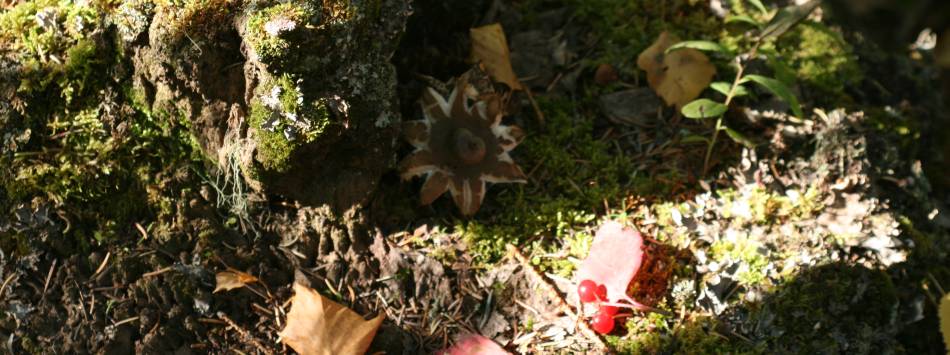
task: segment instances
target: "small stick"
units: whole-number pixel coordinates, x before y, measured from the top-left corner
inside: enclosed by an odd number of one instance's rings
[[[254,345],[259,348],[260,351],[266,354],[274,354],[268,348],[264,347],[260,341],[255,337],[251,334],[242,328],[225,314],[224,312],[218,312],[217,316],[227,323],[229,326],[231,328],[238,332],[241,336]]]
[[[530,89],[525,88],[525,93],[526,93],[531,104],[535,112],[540,125],[543,128],[545,125],[545,119],[544,115],[539,106],[534,98],[532,93]]]
[[[228,323],[224,321],[216,319],[210,318],[200,318],[199,317],[198,322],[203,323],[215,324],[222,325],[228,325]]]
[[[107,254],[102,262],[95,272],[90,278],[94,279],[94,278],[104,270],[111,256],[111,251],[106,253]]]
[[[136,321],[140,319],[140,317],[136,316],[137,317],[132,317],[115,323],[115,324],[112,325],[115,327],[117,327],[124,324]]]
[[[148,239],[148,235],[145,229],[138,223],[134,223],[134,225],[138,231],[139,231],[142,236],[142,240],[146,240]]]
[[[556,300],[557,306],[569,316],[574,319],[578,319],[579,317],[561,296],[559,291],[547,281],[545,277],[536,271],[530,262],[516,246],[508,244],[507,248],[510,254],[514,256],[521,265],[538,279],[543,289],[552,299]],[[599,336],[588,326],[586,322],[576,322],[584,335],[601,349],[607,350],[607,346]]]
[[[41,304],[45,299],[45,298],[48,288],[50,282],[56,268],[56,265],[58,261],[58,259],[54,259],[52,263],[44,284],[44,286],[40,302]]]
[[[0,297],[1,299],[7,286],[12,280],[16,275],[15,273],[11,273],[4,281],[0,287]]]
[[[172,270],[172,268],[170,267],[166,267],[152,272],[146,273],[142,275],[143,278],[155,276],[159,275]]]

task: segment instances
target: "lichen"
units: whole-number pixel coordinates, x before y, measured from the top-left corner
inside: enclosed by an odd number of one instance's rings
[[[279,172],[288,168],[288,164],[295,150],[302,145],[317,141],[333,121],[330,106],[336,103],[330,98],[312,98],[306,97],[301,86],[304,80],[285,74],[260,86],[251,105],[249,123],[258,133],[258,159],[265,169]]]
[[[247,23],[246,38],[254,53],[261,62],[269,64],[278,64],[284,58],[291,55],[295,52],[294,43],[299,43],[300,29],[306,25],[314,16],[313,9],[293,2],[288,2],[266,8],[251,15]]]

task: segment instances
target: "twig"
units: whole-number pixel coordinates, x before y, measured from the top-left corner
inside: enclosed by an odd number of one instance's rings
[[[140,319],[140,317],[136,316],[137,317],[133,317],[114,323],[113,326],[116,327],[117,327],[124,324],[136,321]]]
[[[138,231],[139,231],[142,236],[142,240],[146,240],[148,239],[148,235],[146,231],[140,224],[136,222],[134,225]]]
[[[50,269],[47,276],[45,280],[44,286],[40,302],[41,304],[45,299],[45,297],[47,293],[48,287],[54,272],[55,271],[58,259],[53,259]]]
[[[544,115],[539,106],[534,98],[532,93],[530,89],[525,88],[525,93],[526,93],[531,104],[535,112],[540,125],[543,128],[545,125],[545,119]]]
[[[143,278],[155,276],[159,275],[172,270],[172,267],[166,267],[152,272],[146,273],[142,275]]]
[[[247,331],[242,328],[225,314],[224,312],[218,312],[217,315],[220,319],[226,322],[229,326],[231,328],[238,332],[243,338],[251,343],[257,347],[262,352],[266,354],[274,354],[271,350],[263,346],[261,342],[255,337]]]
[[[111,252],[112,251],[108,252],[104,259],[101,263],[100,265],[94,273],[90,278],[93,279],[104,270],[111,256]]]
[[[2,297],[7,286],[12,280],[16,275],[16,273],[14,272],[6,278],[0,287],[0,299],[2,299]]]
[[[524,269],[535,276],[539,280],[543,291],[547,293],[549,299],[556,300],[557,307],[573,319],[578,319],[578,315],[573,310],[561,296],[559,291],[552,285],[548,282],[546,278],[534,269],[530,262],[516,246],[508,244],[507,247],[509,253],[514,256]],[[576,322],[584,335],[601,349],[606,352],[608,348],[601,338],[588,326],[586,322]]]

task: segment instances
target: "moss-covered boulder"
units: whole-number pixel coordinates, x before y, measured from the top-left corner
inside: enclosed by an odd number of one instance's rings
[[[329,205],[342,210],[361,203],[373,191],[378,180],[393,160],[399,116],[394,98],[395,72],[389,62],[409,12],[408,2],[350,1],[241,1],[231,0],[197,1],[172,0],[155,2],[124,1],[114,15],[125,54],[132,58],[133,93],[150,112],[186,121],[205,154],[227,171],[239,171],[255,190],[284,196],[311,205]]]

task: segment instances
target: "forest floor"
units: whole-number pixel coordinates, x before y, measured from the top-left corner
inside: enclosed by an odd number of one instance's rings
[[[505,29],[515,72],[532,95],[514,92],[504,123],[520,126],[527,136],[510,154],[527,176],[525,184],[490,184],[478,213],[463,217],[449,196],[420,207],[421,180],[401,180],[396,168],[386,174],[364,208],[339,215],[280,197],[241,191],[240,208],[227,200],[214,166],[191,157],[187,146],[140,145],[108,158],[155,172],[133,192],[147,197],[150,206],[122,205],[114,182],[99,199],[85,200],[79,213],[45,194],[23,195],[4,183],[0,234],[0,353],[291,353],[280,339],[296,280],[365,315],[386,315],[369,352],[416,354],[447,348],[462,334],[478,333],[517,353],[888,353],[943,354],[936,308],[950,286],[950,195],[946,106],[928,37],[907,51],[889,52],[824,18],[821,9],[761,49],[761,58],[747,61],[748,72],[776,77],[790,86],[805,112],[796,118],[787,102],[749,84],[748,94],[733,101],[721,122],[742,137],[716,133],[716,144],[708,148],[717,121],[688,119],[654,95],[636,59],[665,30],[687,39],[712,40],[740,53],[751,47],[749,23],[727,22],[703,1],[540,1],[457,3],[419,2],[392,61],[398,72],[398,96],[405,121],[422,118],[417,100],[431,78],[445,82],[471,69],[469,28],[497,22]],[[586,256],[599,225],[615,220],[643,233],[645,260],[629,289],[633,298],[661,312],[622,311],[616,329],[605,335],[592,331],[577,304],[575,272]],[[215,292],[217,273],[236,269],[258,280],[230,291]],[[731,83],[737,71],[726,54],[706,53],[717,70],[713,81]],[[135,211],[136,220],[105,232],[113,207]],[[734,0],[732,11],[764,23],[771,15]],[[174,164],[149,165],[149,157],[175,153]],[[334,233],[355,236],[352,245],[341,245]],[[399,159],[413,151],[408,143],[400,143]],[[702,96],[721,101],[725,96],[707,89]],[[73,223],[100,218],[88,229]]]

